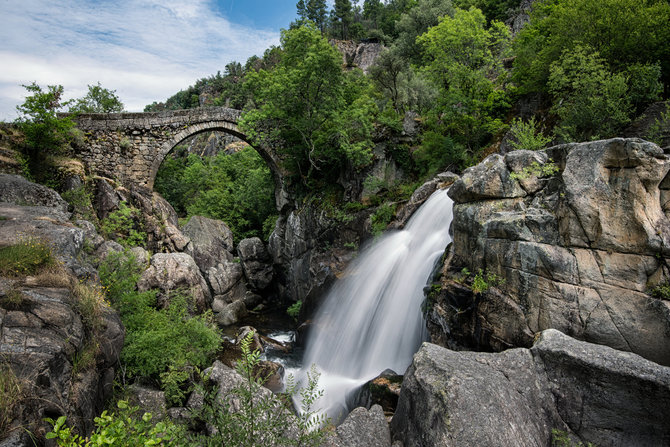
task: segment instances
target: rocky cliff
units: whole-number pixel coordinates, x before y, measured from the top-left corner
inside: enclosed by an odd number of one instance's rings
[[[531,345],[535,334],[551,327],[580,339],[635,353],[664,365],[670,365],[670,302],[665,295],[652,296],[649,291],[668,282],[670,251],[670,158],[655,144],[636,139],[608,140],[559,146],[538,152],[520,151],[491,156],[478,165],[467,170],[448,192],[455,202],[453,228],[454,240],[449,265],[451,277],[458,280],[462,267],[474,273],[482,268],[481,278],[498,276],[503,282],[481,293],[468,294],[457,281],[445,281],[445,292],[436,301],[429,316],[434,339],[451,340],[466,346],[489,350]]]

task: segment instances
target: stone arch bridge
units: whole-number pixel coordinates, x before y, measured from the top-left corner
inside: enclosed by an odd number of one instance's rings
[[[127,187],[137,186],[152,189],[159,167],[166,156],[177,144],[190,137],[199,133],[209,131],[222,131],[248,142],[248,138],[237,126],[241,114],[239,110],[221,107],[212,107],[183,110],[143,113],[81,114],[74,119],[77,126],[84,134],[85,143],[80,145],[76,150],[77,156],[81,159],[92,174],[116,179]],[[271,149],[260,146],[254,146],[271,170],[275,184],[275,196],[278,209],[286,203],[283,177],[278,156]]]

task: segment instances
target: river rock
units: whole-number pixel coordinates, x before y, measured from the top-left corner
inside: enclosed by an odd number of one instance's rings
[[[368,410],[362,407],[355,408],[347,417],[336,429],[334,435],[327,436],[323,445],[330,447],[355,447],[359,446],[374,447],[391,447],[391,439],[389,427],[382,409],[379,405],[374,405]]]
[[[91,250],[95,250],[104,242],[104,238],[98,234],[94,224],[89,221],[80,219],[75,221],[75,224],[84,231],[85,238],[87,242],[84,243],[89,246]]]
[[[199,216],[193,216],[181,231],[190,239],[190,243],[186,247],[185,252],[191,255],[203,274],[206,275],[209,269],[216,266],[221,263],[226,263],[232,261],[233,257],[232,253],[233,249],[233,234],[229,227],[222,221]],[[215,294],[221,294],[225,292],[214,291]]]
[[[211,296],[207,285],[192,257],[185,253],[157,253],[151,257],[150,266],[141,276],[137,286],[140,291],[158,288],[161,292],[157,301],[163,305],[167,304],[170,292],[175,292],[181,288],[192,296],[196,312],[202,312],[209,308]]]
[[[184,251],[190,241],[188,237],[179,229],[178,217],[174,209],[164,198],[154,191],[141,187],[135,187],[130,190],[129,197],[130,203],[138,209],[142,213],[141,219],[144,225],[144,230],[147,234],[147,247],[154,252],[159,252],[163,251],[167,252]]]
[[[244,273],[251,288],[255,290],[262,290],[267,288],[271,283],[273,276],[272,260],[263,242],[258,237],[241,240],[238,246],[238,252]]]
[[[619,446],[636,445],[664,445],[670,434],[670,429],[666,422],[670,416],[670,368],[661,366],[636,355],[573,339],[555,330],[546,330],[532,349],[518,348],[495,354],[452,351],[426,343],[419,350],[405,376],[396,413],[391,424],[392,436],[407,445],[479,446],[545,446],[551,444],[552,429],[560,430],[577,442],[591,442],[597,445]]]
[[[242,318],[247,315],[247,310],[245,305],[243,301],[239,300],[226,305],[216,316],[217,322],[222,326],[228,326],[236,323]]]
[[[441,326],[462,340],[470,339],[469,347],[492,349],[531,345],[534,333],[550,328],[556,328],[574,337],[637,353],[661,364],[670,365],[670,302],[652,297],[648,294],[650,288],[669,279],[668,262],[670,258],[670,222],[662,205],[665,192],[669,187],[670,158],[655,144],[636,139],[619,139],[564,145],[537,152],[519,151],[488,158],[478,166],[468,169],[448,192],[455,202],[452,226],[454,234],[452,272],[458,272],[464,267],[475,273],[480,269],[499,275],[505,282],[457,306],[444,302],[437,303],[444,312],[433,327]],[[543,163],[555,168],[543,173],[540,169]],[[464,325],[457,324],[456,319],[471,321]]]
[[[237,262],[227,262],[225,261],[207,269],[207,277],[212,290],[215,295],[225,295],[239,284],[243,283],[243,268],[241,263]],[[243,298],[245,292],[242,292],[242,296],[235,296],[235,299],[230,299],[229,302]]]
[[[130,394],[129,402],[133,405],[138,406],[141,412],[149,412],[152,416],[152,420],[162,420],[166,414],[166,404],[165,393],[166,392],[136,384],[133,384],[128,387]]]

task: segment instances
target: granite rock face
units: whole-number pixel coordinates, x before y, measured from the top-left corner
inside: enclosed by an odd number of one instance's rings
[[[96,283],[97,273],[81,256],[85,242],[94,247],[100,240],[90,222],[79,221],[79,227],[70,222],[66,204],[54,190],[30,182],[20,177],[0,174],[0,247],[17,244],[20,240],[38,240],[50,246],[52,253],[63,266],[54,266],[47,272],[34,276],[0,276],[0,369],[5,373],[8,367],[22,383],[22,396],[13,396],[15,406],[12,414],[3,416],[8,418],[10,434],[7,445],[34,445],[26,434],[28,429],[41,443],[50,427],[43,421],[45,417],[57,418],[66,414],[69,423],[83,434],[93,428],[93,418],[102,411],[105,400],[111,395],[118,357],[124,341],[124,329],[118,315],[106,306],[101,305],[99,326],[94,337],[77,305],[79,298],[74,292],[80,281]],[[95,348],[92,364],[84,368],[75,361],[86,353],[90,353]]]
[[[272,258],[262,241],[257,237],[241,240],[237,249],[245,276],[251,289],[256,290],[262,290],[267,288],[271,283],[273,276]]]
[[[419,350],[405,376],[396,413],[391,424],[393,438],[411,446],[546,446],[551,444],[552,429],[559,430],[576,442],[591,442],[597,445],[620,446],[637,445],[662,446],[670,442],[670,368],[661,366],[634,354],[573,339],[551,328],[543,332],[532,349],[519,348],[496,354],[452,351],[426,343]]]
[[[185,252],[191,255],[203,274],[204,276],[210,268],[215,267],[220,263],[229,262],[233,260],[233,234],[229,227],[222,221],[199,216],[193,216],[181,231],[190,239],[190,243],[185,247]]]
[[[433,328],[471,342],[469,346],[498,350],[516,346],[531,346],[534,333],[550,328],[555,328],[577,338],[637,353],[660,364],[670,365],[670,301],[650,297],[649,290],[669,279],[668,262],[670,258],[670,158],[655,144],[636,139],[613,139],[594,142],[564,145],[537,152],[515,151],[504,156],[492,155],[480,164],[467,170],[448,192],[454,201],[452,272],[466,267],[473,273],[480,268],[498,275],[505,280],[497,289],[454,302],[455,293],[437,302],[431,319]]]
[[[157,253],[151,257],[151,263],[148,269],[144,271],[138,282],[137,286],[140,291],[152,289],[159,289],[158,302],[164,305],[169,299],[170,294],[181,289],[189,290],[193,298],[194,311],[203,312],[210,306],[211,296],[207,284],[193,258],[185,253]]]

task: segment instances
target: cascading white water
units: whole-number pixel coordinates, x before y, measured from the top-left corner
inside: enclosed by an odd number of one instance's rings
[[[307,344],[303,364],[306,370],[313,364],[321,374],[318,385],[325,392],[315,406],[336,422],[348,413],[347,398],[359,387],[388,368],[402,375],[410,363],[413,355],[426,337],[425,322],[420,308],[424,298],[423,289],[427,283],[436,263],[451,239],[448,232],[452,217],[452,202],[445,190],[437,190],[410,219],[404,230],[388,233],[362,252],[347,270],[345,277],[337,282],[327,296],[317,314]]]

